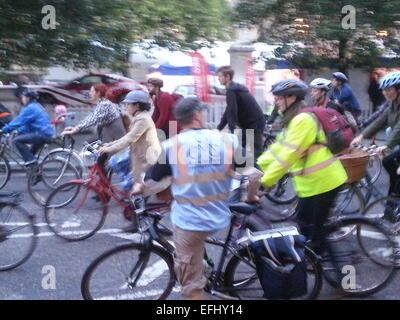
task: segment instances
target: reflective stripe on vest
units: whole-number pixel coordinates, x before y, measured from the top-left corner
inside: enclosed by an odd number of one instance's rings
[[[320,163],[301,170],[289,173],[294,177],[298,176],[302,176],[310,174],[320,170],[326,167],[327,167],[337,160],[335,157],[332,157]]]
[[[275,152],[274,152],[271,147],[269,151],[275,159],[281,164],[283,168],[288,169],[292,166],[290,163],[284,160],[277,156]]]
[[[180,177],[173,179],[173,183],[176,185],[192,184],[198,182],[208,182],[224,180],[234,175],[234,172],[231,167],[233,156],[233,148],[232,143],[227,136],[223,136],[226,153],[224,151],[224,161],[226,170],[222,172],[201,173],[191,176],[188,174],[188,170],[186,162],[186,158],[182,151],[182,149],[177,137],[173,140],[173,146],[177,159],[178,168]],[[204,205],[210,202],[217,202],[229,199],[230,191],[226,193],[223,193],[195,198],[188,198],[180,196],[175,196],[174,198],[179,204],[183,204]]]

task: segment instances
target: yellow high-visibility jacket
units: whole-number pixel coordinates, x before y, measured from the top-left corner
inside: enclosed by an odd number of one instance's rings
[[[263,171],[264,175],[261,179],[262,185],[266,187],[272,186],[282,178],[286,172],[290,171],[297,195],[302,198],[316,195],[330,191],[341,185],[347,181],[347,174],[340,161],[336,159],[327,147],[322,144],[326,142],[326,136],[314,115],[310,113],[299,113],[290,121],[288,125],[277,137],[277,142],[270,146],[269,149],[258,158],[257,163]]]

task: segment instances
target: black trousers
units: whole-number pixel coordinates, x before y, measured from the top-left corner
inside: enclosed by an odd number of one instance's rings
[[[254,144],[249,146],[251,150],[253,157],[254,155],[254,162],[255,164],[258,158],[263,152],[263,146],[265,122],[264,117],[257,122],[253,125],[249,126],[249,128],[242,128],[242,135],[241,140],[243,149],[246,150],[247,143],[246,130],[247,129],[253,130],[254,138]]]
[[[336,197],[340,188],[336,188],[328,192],[305,198],[300,198],[296,209],[297,213],[296,217],[300,228],[300,233],[304,235],[312,241],[312,246],[316,253],[319,254],[323,252],[327,248],[327,244],[325,238],[325,234],[324,225],[328,218]]]
[[[390,178],[390,184],[388,192],[388,195],[399,193],[399,185],[400,177],[397,173],[397,169],[399,166],[400,162],[400,149],[383,158],[382,163],[385,169],[388,173]]]

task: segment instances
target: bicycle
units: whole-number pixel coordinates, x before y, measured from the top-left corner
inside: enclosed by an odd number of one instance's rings
[[[81,291],[83,298],[87,300],[98,299],[146,299],[150,298],[159,299],[166,299],[173,291],[176,281],[173,264],[173,256],[174,248],[164,236],[169,236],[173,233],[166,228],[160,229],[158,225],[163,216],[158,213],[146,208],[140,216],[142,220],[141,241],[123,244],[104,253],[94,260],[87,268],[82,278]],[[260,291],[255,291],[248,286],[258,281],[253,261],[247,254],[246,246],[239,244],[246,241],[240,237],[245,229],[256,229],[257,227],[245,219],[257,210],[257,207],[242,203],[238,203],[230,206],[232,217],[231,223],[225,240],[220,240],[211,237],[206,240],[206,244],[222,248],[220,259],[216,267],[206,250],[204,261],[208,283],[205,290],[212,295],[222,299],[241,299],[241,291],[254,293],[262,295]],[[307,280],[309,290],[307,294],[300,298],[313,299],[318,296],[322,283],[322,271],[315,254],[306,247],[305,253],[308,264]],[[239,262],[253,269],[251,275],[237,278]],[[272,232],[255,233],[253,236],[260,238],[269,236]],[[290,230],[280,230],[276,232],[290,232]],[[146,288],[155,284],[157,288]],[[224,270],[225,261],[229,259]],[[235,225],[240,225],[235,231]]]
[[[19,266],[28,260],[31,256],[37,244],[37,238],[38,230],[35,224],[35,215],[31,214],[24,208],[20,205],[22,198],[22,193],[7,193],[1,192],[0,197],[0,271],[4,271],[13,269]]]
[[[66,135],[61,138],[55,138],[61,141],[60,146],[48,152],[46,156],[34,166],[30,176],[28,179],[28,191],[35,202],[44,207],[48,194],[58,186],[63,184],[70,180],[79,179],[83,176],[84,170],[84,166],[82,160],[74,150],[75,141],[72,136]],[[67,141],[69,141],[69,145],[67,147]]]
[[[105,169],[106,155],[96,156],[96,151],[92,147],[88,147],[88,151],[94,153],[97,158],[96,162],[91,168],[88,177],[84,180],[80,179],[71,181],[59,186],[51,192],[46,201],[44,208],[44,215],[50,229],[58,236],[69,241],[77,241],[87,239],[96,233],[103,225],[108,213],[110,200],[113,199],[119,207],[121,207],[125,217],[129,219],[133,212],[132,204],[128,192],[120,189],[111,183],[112,172]]]
[[[0,189],[4,188],[10,179],[12,172],[9,158],[13,161],[13,165],[20,167],[24,171],[26,171],[27,177],[28,192],[36,202],[40,203],[39,199],[33,190],[33,186],[37,185],[38,183],[43,184],[47,187],[51,187],[54,181],[59,181],[60,177],[66,177],[71,176],[75,177],[78,175],[75,168],[62,159],[51,159],[46,156],[48,153],[48,147],[51,143],[60,146],[65,145],[65,139],[54,138],[48,143],[43,144],[39,149],[35,156],[36,162],[30,166],[26,167],[19,154],[12,146],[12,140],[15,134],[2,134],[0,137]],[[41,159],[43,153],[46,155]],[[55,178],[53,173],[57,173]]]
[[[166,299],[173,289],[175,282],[173,267],[173,247],[163,236],[172,234],[168,229],[159,230],[158,225],[163,216],[158,213],[154,213],[147,207],[139,217],[145,221],[140,231],[142,241],[124,244],[106,252],[94,260],[86,270],[82,279],[81,292],[85,299],[101,298],[106,299],[136,299],[152,297],[159,299]],[[339,267],[353,266],[357,279],[356,285],[340,289],[347,295],[361,297],[378,292],[389,284],[394,275],[394,260],[396,256],[396,246],[389,231],[380,223],[375,220],[360,216],[342,216],[330,220],[325,226],[329,243],[329,253],[335,257],[334,265],[329,257],[316,255],[311,248],[312,243],[307,243],[305,251],[307,270],[307,282],[312,284],[305,299],[315,299],[321,289],[323,276],[331,285],[337,285],[337,281],[334,277]],[[208,281],[206,290],[215,296],[223,299],[260,298],[263,294],[257,275],[255,264],[246,244],[251,238],[264,239],[272,233],[286,233],[288,228],[260,231],[260,222],[253,218],[257,218],[268,222],[265,216],[258,214],[257,207],[241,203],[237,203],[230,206],[232,217],[230,228],[224,241],[209,237],[205,243],[223,248],[217,268],[206,252],[205,259]],[[141,292],[149,283],[163,284],[163,290],[152,289]],[[358,276],[372,271],[378,280],[368,276],[362,279]],[[253,236],[241,236],[249,230],[256,231]],[[117,277],[115,285],[109,278]],[[223,271],[223,267],[228,256],[230,257]],[[122,261],[125,252],[128,261]],[[100,288],[105,281],[107,288]],[[99,297],[93,291],[100,290]],[[234,233],[234,226],[239,226]],[[149,279],[152,275],[157,279]],[[238,223],[239,218],[244,219]],[[139,293],[133,292],[137,289]]]

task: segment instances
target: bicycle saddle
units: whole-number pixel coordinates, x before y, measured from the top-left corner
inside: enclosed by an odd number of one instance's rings
[[[229,207],[231,211],[239,213],[246,215],[249,215],[256,212],[258,208],[258,206],[257,205],[253,205],[243,202],[237,202],[239,203],[230,204]]]

